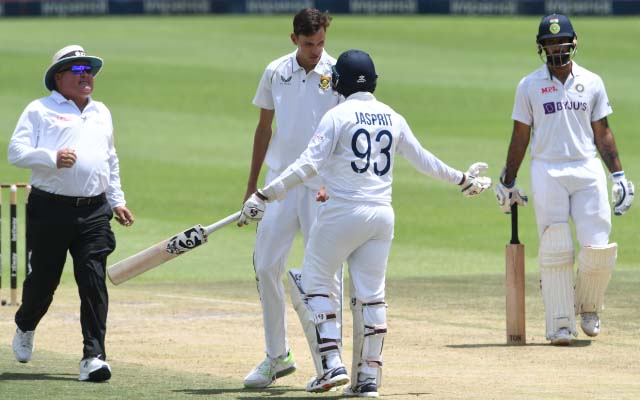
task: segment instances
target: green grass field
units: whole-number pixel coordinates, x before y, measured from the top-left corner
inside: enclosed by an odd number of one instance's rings
[[[112,110],[123,186],[137,223],[129,230],[114,225],[119,245],[109,262],[115,262],[196,223],[209,224],[239,209],[245,189],[258,110],[251,103],[261,73],[269,61],[294,49],[289,39],[291,17],[204,17],[0,19],[0,182],[28,181],[28,171],[11,167],[6,160],[7,145],[21,111],[33,99],[47,95],[41,79],[54,51],[73,42],[106,60],[93,96]],[[528,340],[535,344],[519,350],[504,348],[503,292],[504,248],[509,236],[508,218],[500,213],[492,193],[469,201],[453,187],[421,176],[399,157],[394,178],[396,233],[388,267],[389,326],[402,323],[414,332],[389,331],[384,385],[380,394],[394,398],[477,399],[544,398],[639,398],[640,346],[638,209],[614,220],[612,239],[620,244],[619,258],[609,292],[602,336],[567,350],[552,351],[544,343],[542,303],[537,288],[537,237],[532,207],[521,211],[521,239],[527,246]],[[2,399],[71,398],[201,399],[306,398],[303,386],[311,371],[303,338],[291,339],[304,370],[272,389],[254,392],[241,390],[243,376],[263,356],[263,337],[251,259],[255,228],[228,227],[212,235],[208,245],[117,287],[111,286],[112,307],[107,338],[114,376],[108,385],[81,385],[75,381],[81,349],[75,284],[68,264],[58,296],[36,335],[36,358],[26,366],[16,363],[11,352],[13,307],[0,309],[0,391]],[[538,18],[391,17],[352,17],[336,15],[327,36],[327,48],[333,56],[354,47],[371,53],[379,74],[377,97],[405,116],[423,145],[455,168],[464,169],[473,161],[489,162],[492,176],[496,179],[505,160],[512,124],[510,117],[515,87],[520,79],[540,65],[534,44]],[[640,140],[637,135],[640,83],[633,71],[640,60],[634,38],[640,37],[639,18],[579,18],[573,21],[579,36],[578,63],[602,75],[615,112],[610,119],[626,174],[632,180],[640,180]],[[232,303],[246,319],[201,317],[209,311],[194,299],[215,299]],[[202,339],[192,344],[175,339],[168,324]],[[405,357],[413,359],[416,371],[394,378],[393,368],[409,368]],[[3,212],[3,255],[8,254],[8,217]],[[288,264],[299,267],[302,253],[299,239]],[[528,158],[518,181],[529,191]],[[5,255],[2,296],[7,297],[8,259]],[[402,335],[425,337],[424,342],[399,341]],[[215,331],[229,328],[239,337],[218,336]],[[588,377],[576,370],[592,361]],[[225,341],[237,341],[246,333],[247,341],[224,346]],[[290,323],[297,329],[296,315],[289,313]],[[126,333],[135,334],[136,343],[124,339]],[[136,346],[154,349],[136,354]],[[65,342],[57,330],[71,334]],[[179,358],[194,351],[193,359]],[[224,306],[214,314],[226,315]]]

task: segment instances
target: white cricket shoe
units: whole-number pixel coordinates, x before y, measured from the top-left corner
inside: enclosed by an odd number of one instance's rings
[[[328,391],[335,387],[345,385],[350,381],[344,366],[339,366],[337,367],[326,370],[322,376],[314,378],[307,384],[306,391],[309,392],[319,393]]]
[[[358,382],[353,386],[347,386],[343,391],[343,395],[346,397],[362,397],[375,398],[379,397],[379,395],[375,378],[366,378],[363,380],[358,379]]]
[[[79,381],[102,382],[111,379],[111,369],[108,363],[98,358],[94,357],[92,358],[87,358],[83,359],[80,363],[80,368]]]
[[[26,363],[31,360],[34,349],[34,335],[35,331],[23,331],[17,328],[16,333],[13,340],[13,349],[15,356],[18,361],[22,363]]]
[[[572,339],[571,334],[568,328],[560,328],[558,331],[551,336],[550,341],[552,345],[561,346],[566,346],[570,344]]]
[[[296,369],[296,365],[292,351],[289,351],[286,356],[273,358],[268,356],[244,378],[244,386],[247,388],[264,388],[272,384],[277,379],[293,373]]]
[[[598,314],[595,312],[585,312],[581,314],[581,327],[584,333],[590,337],[594,337],[598,335],[600,331],[600,320]]]

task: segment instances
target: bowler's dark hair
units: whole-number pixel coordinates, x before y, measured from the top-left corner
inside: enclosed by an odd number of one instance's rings
[[[322,12],[314,8],[304,8],[295,15],[293,22],[293,31],[296,36],[299,35],[310,36],[316,33],[321,29],[327,29],[330,25],[332,19],[327,12]]]

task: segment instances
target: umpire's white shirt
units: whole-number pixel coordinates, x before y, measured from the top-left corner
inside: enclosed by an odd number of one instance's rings
[[[340,97],[331,90],[331,66],[335,64],[336,60],[324,51],[319,62],[313,70],[307,73],[303,67],[299,65],[296,59],[297,50],[291,53],[271,62],[265,70],[252,103],[261,108],[269,110],[275,110],[275,119],[276,127],[267,151],[265,162],[270,169],[276,172],[276,176],[297,159],[300,154],[305,150],[323,115],[340,101]],[[317,189],[319,185],[308,182],[307,184]]]
[[[22,113],[9,144],[8,155],[9,162],[17,167],[30,168],[32,172],[30,181],[31,185],[48,192],[62,195],[84,197],[95,196],[106,192],[108,201],[112,207],[125,205],[125,200],[120,183],[118,158],[115,149],[111,113],[104,104],[90,99],[84,110],[80,111],[75,103],[54,90],[51,95],[31,102]],[[76,150],[77,160],[72,168],[56,168],[57,151],[63,148],[70,148]]]
[[[599,120],[612,113],[603,82],[599,76],[573,62],[572,72],[564,84],[551,75],[546,64],[521,80],[517,88],[512,116],[514,120],[533,127],[533,131],[530,151],[532,159],[537,159],[548,162],[562,162],[583,160],[596,157],[597,153],[591,122]]]
[[[325,181],[327,191],[331,197],[347,200],[385,204],[391,204],[391,189],[395,152],[401,153],[419,172],[450,183],[459,183],[462,179],[462,172],[448,166],[421,146],[403,117],[387,105],[376,100],[372,93],[360,92],[351,95],[342,103],[327,112],[322,119],[318,128],[307,149],[295,164],[311,164]]]

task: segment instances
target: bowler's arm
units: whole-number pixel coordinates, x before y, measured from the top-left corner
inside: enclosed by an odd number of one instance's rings
[[[258,124],[255,131],[252,156],[249,178],[248,179],[246,192],[244,197],[244,201],[252,194],[256,192],[257,188],[257,183],[260,173],[272,135],[272,124],[275,113],[275,110],[270,110],[261,108]]]

